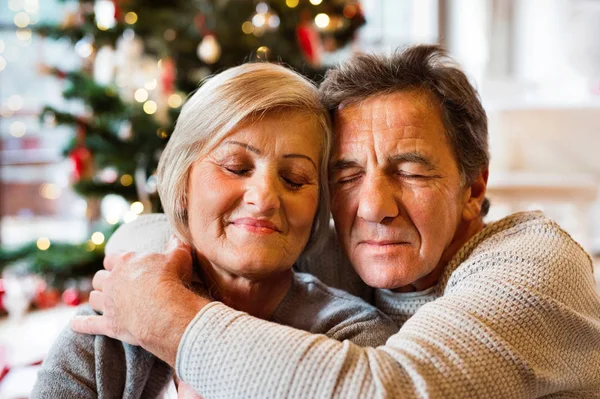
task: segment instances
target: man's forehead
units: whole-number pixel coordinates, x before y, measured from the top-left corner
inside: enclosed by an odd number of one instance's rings
[[[334,116],[334,127],[337,131],[346,129],[359,130],[370,130],[375,127],[379,130],[386,129],[394,129],[413,126],[418,127],[425,127],[431,119],[432,113],[437,112],[439,116],[439,108],[436,107],[428,93],[420,91],[406,91],[373,96],[362,100],[340,105]]]

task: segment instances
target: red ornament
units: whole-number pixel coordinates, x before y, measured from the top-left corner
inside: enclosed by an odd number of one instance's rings
[[[73,167],[73,176],[76,181],[80,180],[82,176],[85,176],[91,156],[91,152],[86,147],[80,147],[75,149],[70,153],[69,157],[72,163]]]
[[[173,59],[169,57],[162,58],[161,67],[162,71],[160,76],[163,93],[163,95],[169,95],[175,92],[175,88],[176,70],[175,65]]]
[[[205,36],[207,34],[206,29],[206,17],[203,13],[198,13],[194,18],[193,22],[198,32],[201,36]]]
[[[34,297],[34,303],[37,308],[41,309],[45,309],[55,307],[60,301],[60,293],[56,288],[50,287],[43,280],[36,286],[36,291]]]
[[[74,288],[69,288],[64,291],[62,295],[62,299],[65,304],[69,306],[76,306],[80,304],[81,300],[79,292]]]
[[[123,1],[121,0],[113,0],[114,8],[114,16],[115,20],[120,21],[122,17],[122,10],[120,6],[120,3]]]
[[[78,126],[76,134],[76,146],[69,155],[69,159],[71,160],[73,167],[73,177],[77,182],[82,178],[91,178],[93,171],[93,157],[91,151],[85,146],[86,126],[81,122]]]
[[[312,25],[312,23],[304,22],[298,25],[296,30],[297,42],[306,60],[313,65],[320,65],[322,47],[320,35]]]
[[[5,296],[4,280],[2,279],[0,279],[0,312],[4,312],[6,311],[3,304],[4,294]]]

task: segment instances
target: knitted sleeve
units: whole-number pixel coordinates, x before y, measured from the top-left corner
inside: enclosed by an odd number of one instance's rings
[[[449,284],[442,297],[424,306],[383,346],[376,348],[362,348],[347,341],[342,342],[257,319],[216,302],[204,308],[190,324],[180,343],[176,364],[178,374],[206,398],[257,397],[290,397],[294,398],[327,397],[429,397],[433,398],[456,397],[525,398],[567,392],[594,398],[600,391],[600,311],[598,295],[594,291],[590,264],[583,251],[570,241],[562,244],[560,240],[544,256],[518,251],[507,257],[484,253]]]
[[[68,325],[56,340],[44,361],[38,373],[37,379],[30,397],[42,399],[49,398],[98,398],[98,382],[96,376],[95,343],[95,336],[74,333]],[[83,308],[77,313],[84,315],[94,314],[90,308]],[[113,381],[115,385],[120,381]]]

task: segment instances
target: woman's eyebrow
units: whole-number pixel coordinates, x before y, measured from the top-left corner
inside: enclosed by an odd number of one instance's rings
[[[240,146],[247,150],[252,152],[258,155],[262,155],[261,151],[257,148],[248,144],[232,140],[228,140],[225,144],[230,144]],[[290,154],[285,154],[282,158],[300,158],[308,160],[313,166],[317,171],[317,166],[313,159],[308,156],[303,154],[292,153]]]
[[[225,143],[225,144],[229,144],[236,145],[240,146],[247,150],[252,152],[258,155],[261,155],[261,151],[257,148],[248,144],[236,141],[230,140],[226,142]]]
[[[301,154],[293,153],[289,154],[286,154],[282,157],[285,158],[300,158],[308,160],[314,167],[316,171],[317,169],[316,163],[309,157],[309,156]]]

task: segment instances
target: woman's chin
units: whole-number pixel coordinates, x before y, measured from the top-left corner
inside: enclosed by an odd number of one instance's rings
[[[279,276],[292,269],[292,265],[276,264],[271,264],[268,262],[261,263],[249,262],[248,263],[236,265],[236,267],[229,270],[230,273],[249,280],[256,281],[272,278]]]

